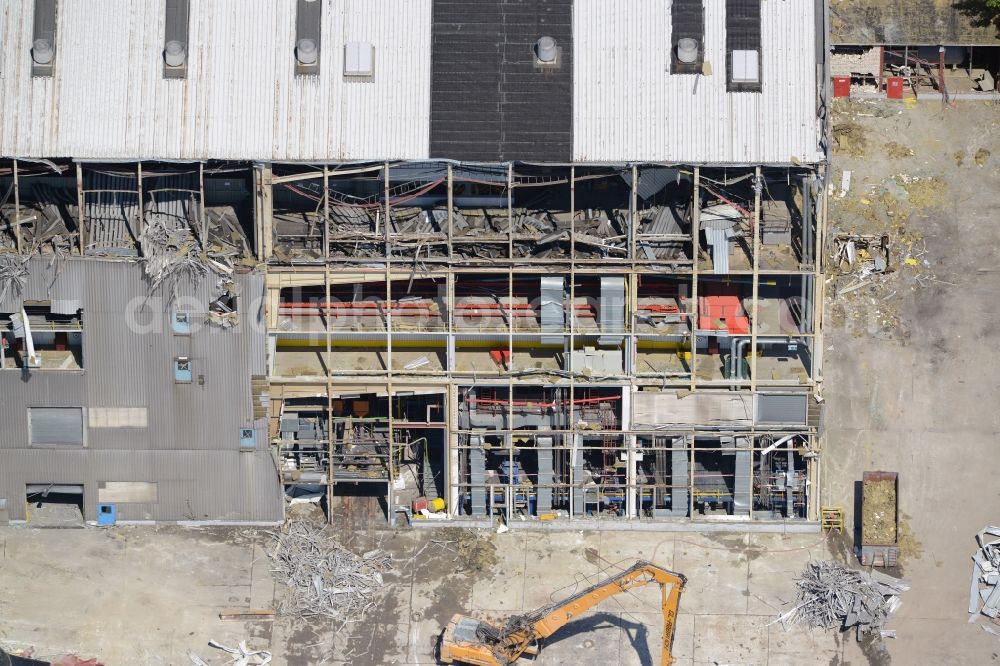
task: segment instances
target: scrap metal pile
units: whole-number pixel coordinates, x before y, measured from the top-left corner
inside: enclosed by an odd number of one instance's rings
[[[28,258],[17,255],[3,254],[0,257],[0,301],[6,300],[8,295],[15,297],[20,296],[27,282],[28,274]]]
[[[235,222],[225,213],[208,215],[210,226],[198,230],[192,210],[197,208],[193,202],[186,208],[179,202],[169,202],[160,209],[148,211],[145,218],[145,225],[138,239],[142,250],[142,264],[152,291],[162,286],[174,297],[182,282],[196,284],[210,273],[225,277],[232,275],[235,262],[252,266],[251,253]]]
[[[979,548],[973,557],[973,568],[970,594],[969,613],[974,616],[979,613],[994,619],[1000,617],[1000,539],[987,540],[987,536],[1000,537],[1000,527],[994,526],[986,526],[977,535],[976,539]]]
[[[796,583],[798,590],[796,606],[778,618],[784,624],[798,624],[827,629],[836,628],[847,629],[857,626],[858,640],[869,634],[878,634],[885,637],[894,636],[892,632],[885,632],[882,628],[888,619],[901,605],[898,594],[909,589],[909,582],[873,571],[869,572],[850,569],[839,563],[830,561],[810,562]]]
[[[201,247],[190,228],[176,224],[170,216],[159,214],[150,214],[147,218],[145,226],[139,238],[144,256],[142,261],[145,273],[153,290],[163,285],[173,294],[184,279],[195,283],[207,275],[208,270],[200,258]]]
[[[278,583],[286,587],[286,592],[278,608],[280,614],[300,618],[318,616],[339,620],[345,623],[363,620],[365,613],[375,605],[377,595],[383,587],[382,574],[392,569],[392,560],[390,555],[380,550],[373,550],[360,555],[346,549],[321,529],[305,523],[288,523],[287,532],[270,534],[277,541],[270,555],[273,564],[272,570]]]

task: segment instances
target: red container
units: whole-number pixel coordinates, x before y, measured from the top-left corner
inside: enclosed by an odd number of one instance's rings
[[[850,93],[851,81],[850,77],[833,77],[833,87],[834,97],[850,97]]]
[[[904,82],[902,77],[887,77],[886,90],[888,99],[903,99]]]

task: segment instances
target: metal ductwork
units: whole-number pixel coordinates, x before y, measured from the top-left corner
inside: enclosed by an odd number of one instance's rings
[[[540,309],[541,329],[543,333],[550,333],[554,335],[543,335],[541,339],[542,344],[561,344],[563,340],[562,334],[565,328],[565,281],[564,277],[544,276],[540,279],[541,308]]]
[[[625,330],[625,277],[600,277],[601,291],[599,309],[598,313],[601,336],[597,342],[602,346],[617,346],[621,344]]]

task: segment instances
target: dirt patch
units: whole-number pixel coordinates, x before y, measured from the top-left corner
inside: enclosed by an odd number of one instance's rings
[[[964,150],[958,150],[953,155],[955,162],[956,166],[960,167],[962,166],[967,155]]]
[[[920,559],[923,554],[923,547],[920,541],[918,541],[913,533],[909,523],[909,516],[901,512],[898,527],[898,545],[899,549],[898,560],[899,565],[901,566],[911,559]]]
[[[913,156],[914,152],[912,149],[900,143],[893,141],[889,141],[884,146],[884,151],[887,157],[894,159],[900,159]]]
[[[903,186],[906,191],[910,205],[915,208],[928,208],[937,207],[942,204],[942,196],[945,190],[945,183],[940,179],[932,176],[931,178],[909,179],[904,180]]]
[[[742,535],[732,535],[711,533],[706,536],[733,552],[737,552],[746,557],[750,561],[754,560],[765,553],[765,549],[759,546],[749,544],[746,537]]]
[[[842,563],[848,563],[854,556],[854,546],[850,535],[838,530],[834,530],[828,533],[826,541],[827,548],[833,559]]]
[[[445,528],[437,533],[441,541],[457,555],[452,568],[467,572],[481,572],[490,571],[498,561],[494,539],[494,534],[491,530],[483,533],[477,531],[458,528]]]
[[[870,666],[888,666],[891,662],[891,657],[884,641],[879,636],[873,635],[867,635],[859,641],[859,646]]]
[[[897,533],[896,510],[897,502],[895,481],[889,479],[865,482],[863,492],[864,496],[862,510],[862,540],[864,544],[881,545],[892,544],[896,541]]]
[[[974,159],[975,163],[979,166],[984,166],[991,155],[990,151],[981,147],[974,155]]]
[[[851,120],[844,120],[834,124],[832,131],[837,153],[857,158],[866,156],[867,148],[867,132],[863,126]]]

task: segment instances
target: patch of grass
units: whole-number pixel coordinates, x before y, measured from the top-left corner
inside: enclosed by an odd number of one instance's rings
[[[914,155],[914,151],[908,147],[895,141],[889,141],[884,145],[884,149],[887,156],[892,159],[900,159],[913,156]]]

